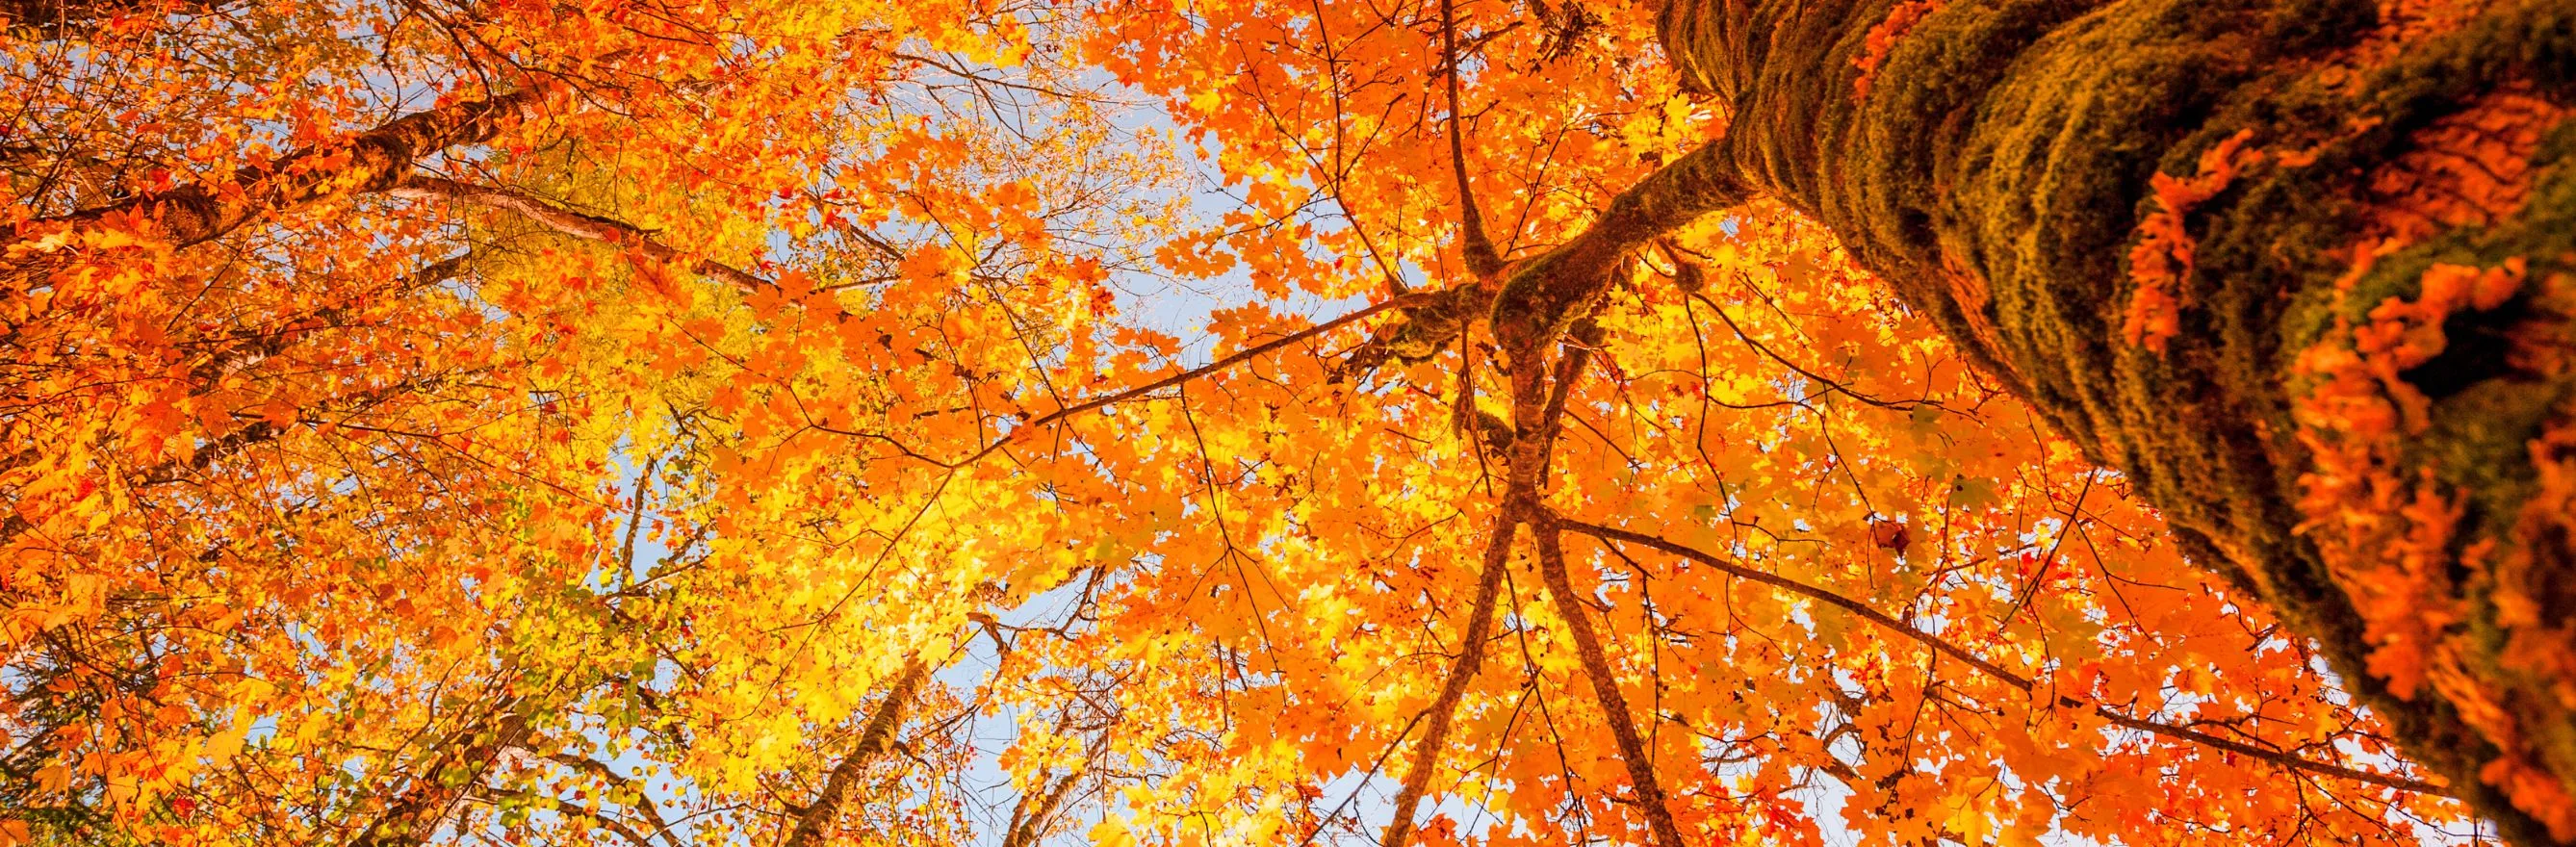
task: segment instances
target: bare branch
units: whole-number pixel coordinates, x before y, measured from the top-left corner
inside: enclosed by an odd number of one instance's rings
[[[657,261],[680,266],[702,275],[720,279],[747,290],[776,289],[776,283],[711,259],[692,259],[679,250],[653,238],[639,227],[618,220],[580,213],[512,189],[467,184],[436,177],[414,176],[402,180],[388,191],[394,196],[415,199],[442,199],[475,203],[516,213],[527,220],[564,235],[621,246]]]
[[[1087,400],[1038,417],[1017,428],[1014,432],[1035,432],[1044,427],[1074,416],[1185,383],[1299,342],[1313,338],[1389,310],[1422,304],[1437,299],[1437,294],[1413,294],[1394,298],[1323,323],[1240,351],[1200,367],[1183,371],[1149,383]],[[971,464],[1009,444],[1009,439],[998,440],[966,458],[944,465],[953,468]]]

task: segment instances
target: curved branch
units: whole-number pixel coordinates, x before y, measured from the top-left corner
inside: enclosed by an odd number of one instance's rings
[[[1370,372],[1391,357],[1414,362],[1437,354],[1479,317],[1486,319],[1508,362],[1533,359],[1592,308],[1617,280],[1619,266],[1634,250],[1710,213],[1745,204],[1758,196],[1754,188],[1737,170],[1734,158],[1721,138],[1663,166],[1615,196],[1592,224],[1560,246],[1444,291],[1422,308],[1409,309],[1406,320],[1374,336],[1370,343],[1354,351],[1335,375],[1336,380]]]
[[[2036,687],[2033,681],[1979,657],[1952,643],[1838,593],[1722,560],[1694,548],[1654,536],[1553,516],[1548,519],[1558,526],[1599,539],[1640,545],[1720,570],[1725,573],[1834,606],[1918,642],[1944,656],[1956,659],[1983,674],[2018,690],[2031,691]],[[2184,728],[2128,716],[2094,705],[2093,713],[2116,725],[2191,742],[2268,762],[2287,768],[2404,791],[2448,797],[2457,796],[2445,788],[2421,781],[2311,760],[2280,750],[2267,749]],[[2060,697],[2056,705],[2081,708],[2087,704],[2074,698]]]
[[[1087,774],[1087,768],[1077,768],[1070,772],[1051,788],[1034,795],[1025,795],[1014,809],[1012,821],[1007,828],[1001,847],[1034,847],[1052,823],[1054,815],[1077,785]]]

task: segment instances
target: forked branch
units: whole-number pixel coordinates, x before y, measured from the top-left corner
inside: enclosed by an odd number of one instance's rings
[[[1725,144],[1717,140],[1671,162],[1615,196],[1594,222],[1565,243],[1475,280],[1437,293],[1437,298],[1408,309],[1405,321],[1380,331],[1336,371],[1337,380],[1370,371],[1389,358],[1420,360],[1441,352],[1476,320],[1487,320],[1508,361],[1534,359],[1591,309],[1618,280],[1618,267],[1638,248],[1708,214],[1750,202],[1757,194],[1740,175]],[[1481,232],[1481,226],[1470,225],[1468,232]],[[1453,146],[1453,159],[1464,149]]]

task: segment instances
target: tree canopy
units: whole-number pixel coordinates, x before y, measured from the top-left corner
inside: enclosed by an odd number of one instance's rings
[[[1755,4],[1584,0],[737,0],[31,0],[1,4],[0,168],[13,199],[0,296],[0,844],[401,845],[1248,844],[2281,844],[2576,840],[2567,774],[2539,724],[2475,780],[2421,765],[2424,738],[2387,717],[2419,687],[2473,706],[2421,647],[2454,623],[2419,580],[2357,595],[2368,643],[2342,646],[2201,530],[2170,528],[2172,476],[2105,450],[1983,317],[1913,291],[1848,214],[1794,194],[1824,153],[1711,140],[1794,137],[1801,106],[1750,94],[1795,56],[1729,69],[1695,43]],[[2142,291],[2109,312],[2131,357],[2197,349],[2192,212],[2269,151],[2223,134],[2119,184],[2162,205],[2102,210]],[[1908,31],[2005,26],[2024,3],[1836,2],[1853,10],[1809,93],[1835,103],[1895,102],[1946,79]],[[2496,91],[2471,128],[2506,138],[2445,190],[2531,193],[2540,139],[2563,137],[2574,73]],[[2555,260],[2460,264],[2372,319],[2403,333],[2537,289]],[[2533,527],[2576,500],[2568,426],[2531,441]],[[2352,409],[2442,348],[2316,364]],[[2390,0],[2369,25],[2438,35],[2506,3]],[[2301,536],[2401,552],[2420,581],[2449,539],[2348,523]],[[2454,500],[2355,486],[2338,507],[2435,523]],[[2576,613],[2576,594],[2496,594],[2536,633]],[[2576,684],[2576,651],[2530,641],[2534,691]],[[2190,2],[2054,3],[2113,22]]]

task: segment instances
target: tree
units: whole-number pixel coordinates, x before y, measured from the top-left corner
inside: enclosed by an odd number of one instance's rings
[[[731,543],[689,515],[706,452],[654,462],[653,451],[681,438],[712,450],[730,437],[689,427],[707,414],[708,386],[602,350],[668,338],[666,318],[689,313],[694,292],[670,277],[704,269],[734,288],[776,286],[711,259],[764,239],[768,215],[799,218],[839,195],[779,203],[770,174],[829,165],[760,154],[772,145],[824,138],[849,157],[885,140],[920,160],[937,133],[858,108],[893,58],[874,40],[914,31],[897,16],[630,8],[230,5],[215,16],[120,22],[13,43],[13,138],[36,148],[19,167],[10,265],[6,543],[10,552],[10,801],[17,839],[415,843],[483,823],[657,837],[663,812],[712,835],[739,798],[709,790],[674,809],[614,763],[620,751],[720,733],[674,717],[697,694],[653,680],[693,631],[670,586]],[[725,763],[777,773],[841,760],[827,715],[810,718],[817,737]],[[726,38],[786,40],[800,49],[748,65]],[[847,685],[876,667],[834,652],[809,666]],[[652,215],[621,221],[596,212],[649,186]],[[680,298],[658,312],[625,295],[628,281]],[[739,323],[716,323],[688,348],[743,339]],[[806,87],[841,84],[821,108],[791,111]],[[619,420],[669,411],[673,428],[630,432]],[[639,548],[660,548],[658,580],[637,573]],[[976,17],[919,6],[944,29]],[[841,789],[852,798],[887,789],[880,779]],[[860,286],[870,261],[836,262]],[[938,191],[928,167],[906,189]],[[742,132],[742,115],[764,116],[763,133]]]
[[[1704,154],[1724,163],[1693,198],[1722,202],[1741,192],[1776,197],[1829,225],[1850,250],[2097,461],[2123,471],[2203,562],[2309,635],[2417,760],[2434,767],[2518,842],[2576,839],[2576,714],[2569,707],[2569,458],[2570,186],[2564,160],[2576,36],[2565,8],[2543,3],[1951,4],[1914,2],[1799,9],[1756,3],[1673,4],[1665,17],[1667,43],[1687,77],[1746,115]]]
[[[2137,0],[2116,4],[1123,2],[1054,4],[211,4],[18,30],[9,44],[16,229],[4,262],[8,703],[0,841],[738,843],[949,841],[1814,842],[1824,802],[1878,843],[2024,843],[2051,831],[2128,843],[2413,841],[2474,814],[2518,844],[2566,840],[2541,700],[2554,666],[2551,522],[2567,512],[2550,443],[2565,338],[2551,257],[2511,239],[2563,238],[2546,139],[2565,97],[2565,16],[2540,4],[2373,9]],[[1192,295],[1215,300],[1198,343],[1165,331]],[[2387,254],[2349,274],[2361,235]],[[2448,467],[2501,468],[2490,490]]]

